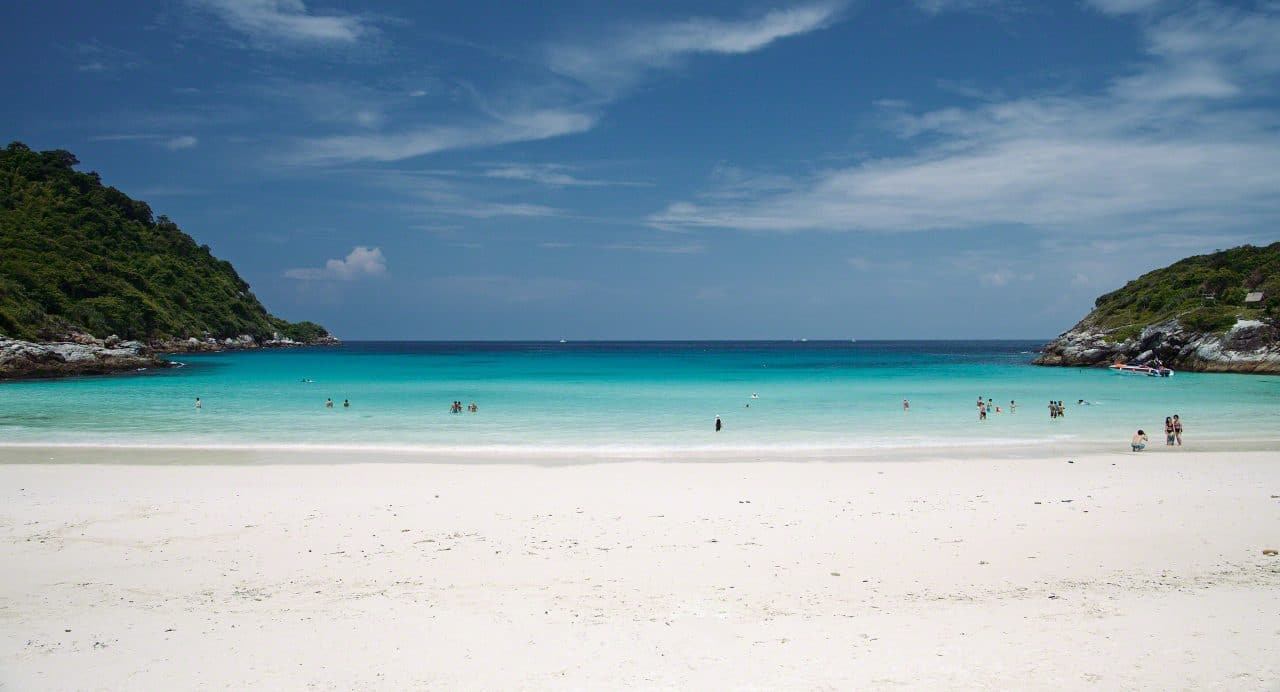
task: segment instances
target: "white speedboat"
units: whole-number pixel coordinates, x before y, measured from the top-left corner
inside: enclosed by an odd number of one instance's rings
[[[1116,372],[1136,374],[1144,375],[1152,377],[1171,377],[1175,374],[1172,369],[1162,366],[1132,365],[1118,363],[1110,366],[1111,370]]]

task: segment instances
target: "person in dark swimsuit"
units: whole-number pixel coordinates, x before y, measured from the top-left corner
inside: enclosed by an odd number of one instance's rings
[[[1172,418],[1166,417],[1165,425],[1166,445],[1172,447],[1175,443],[1175,430]]]

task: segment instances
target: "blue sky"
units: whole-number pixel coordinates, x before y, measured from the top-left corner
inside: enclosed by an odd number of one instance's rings
[[[273,312],[292,319],[315,319],[345,338],[505,339],[778,338],[1037,338],[1054,336],[1087,312],[1096,296],[1188,254],[1280,239],[1280,4],[1144,0],[731,3],[577,2],[345,3],[298,0],[171,0],[166,2],[90,3],[52,1],[0,5],[3,139],[74,151],[87,169],[162,213],[235,266]]]

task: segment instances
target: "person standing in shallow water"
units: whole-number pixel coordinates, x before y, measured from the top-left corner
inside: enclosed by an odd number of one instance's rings
[[[1181,421],[1179,415],[1175,414],[1172,419],[1176,444],[1178,446],[1182,446],[1182,438],[1183,426]]]
[[[722,423],[721,418],[717,415],[715,419],[714,427],[716,432],[720,432],[722,428]]]
[[[196,396],[194,407],[195,409],[200,410],[202,407],[202,403],[200,398]]]
[[[904,412],[908,412],[910,408],[909,400],[908,399],[904,399],[902,404],[903,410]]]

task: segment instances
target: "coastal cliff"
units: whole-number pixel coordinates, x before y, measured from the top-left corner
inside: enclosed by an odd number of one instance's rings
[[[208,245],[200,245],[165,216],[154,216],[150,206],[104,184],[96,173],[75,171],[79,161],[69,152],[61,150],[37,152],[16,141],[0,151],[0,379],[114,372],[168,366],[158,353],[201,351],[337,343],[327,330],[312,322],[290,322],[269,314],[229,262],[214,257]]]
[[[1140,363],[1157,359],[1173,369],[1206,372],[1280,373],[1280,242],[1264,247],[1246,246],[1185,259],[1170,266],[1149,273],[1119,289],[1098,298],[1093,311],[1072,328],[1045,346],[1035,364],[1054,366],[1107,366],[1117,362]]]

